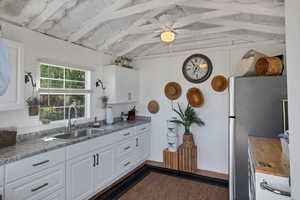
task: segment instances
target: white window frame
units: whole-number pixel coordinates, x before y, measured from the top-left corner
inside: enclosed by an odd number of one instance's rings
[[[85,120],[90,118],[91,114],[91,107],[90,109],[91,101],[91,96],[92,92],[91,87],[91,71],[80,68],[72,67],[67,66],[69,65],[62,65],[52,64],[48,62],[40,62],[42,61],[38,62],[38,67],[37,82],[38,94],[40,95],[44,94],[53,95],[85,95],[85,115],[84,117],[76,118],[76,120]],[[56,80],[60,80],[64,81],[64,87],[65,85],[65,81],[80,82],[84,82],[82,81],[75,81],[64,79],[46,78],[42,78],[40,73],[40,68],[41,64],[67,69],[76,70],[85,72],[86,76],[85,79],[85,85],[86,89],[72,89],[60,88],[41,88],[40,85],[40,79]],[[51,123],[60,123],[65,122],[69,119],[66,119],[64,114],[64,120],[59,120],[51,121]],[[65,98],[64,100],[64,106],[60,106],[66,108],[69,106],[65,106]],[[57,108],[55,107],[50,107],[53,108]]]

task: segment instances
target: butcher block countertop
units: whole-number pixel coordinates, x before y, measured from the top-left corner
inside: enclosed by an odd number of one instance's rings
[[[266,174],[283,177],[289,177],[290,173],[289,161],[283,153],[282,151],[280,139],[274,138],[252,137],[250,135],[249,140],[249,151],[256,173],[261,173]]]

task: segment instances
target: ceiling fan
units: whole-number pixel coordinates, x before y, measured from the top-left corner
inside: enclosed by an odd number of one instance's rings
[[[156,32],[160,34],[159,36],[160,36],[161,41],[167,44],[170,44],[175,41],[178,34],[183,31],[184,28],[176,28],[175,25],[175,21],[173,16],[166,14],[164,14],[158,17],[160,18],[156,19],[155,18],[155,22],[160,24],[161,28],[161,30],[157,30],[153,31]]]

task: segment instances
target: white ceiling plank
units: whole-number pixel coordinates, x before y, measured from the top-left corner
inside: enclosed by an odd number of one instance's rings
[[[158,38],[155,38],[156,34],[148,34],[150,35],[146,35],[142,37],[137,40],[132,42],[132,43],[129,47],[124,50],[123,50],[116,55],[117,57],[119,56],[123,56],[139,47],[145,44],[157,43],[155,42],[159,41]]]
[[[204,8],[211,9],[224,10],[228,10],[240,12],[244,13],[260,15],[273,16],[283,17],[285,16],[284,11],[284,7],[282,6],[272,6],[271,3],[269,7],[264,7],[266,6],[258,3],[248,4],[239,3],[235,2],[217,2],[201,0],[194,0],[192,1],[188,1],[179,3],[180,5],[187,6],[195,8]]]
[[[153,9],[159,8],[163,6],[174,5],[175,3],[183,1],[184,0],[170,0],[166,2],[161,0],[152,0],[152,1],[135,5],[133,6],[118,10],[115,8],[112,9],[111,7],[106,9],[102,12],[87,22],[77,31],[70,36],[69,41],[73,42],[77,41],[84,36],[96,28],[103,23],[110,20],[113,20],[121,18],[130,16],[136,14],[142,13]],[[111,5],[114,7],[118,7],[118,9],[122,7],[132,0],[118,0],[115,4],[119,3],[119,6],[117,6]]]
[[[161,13],[173,7],[174,6],[166,6],[166,7],[155,9],[147,13],[127,28],[121,31],[117,34],[112,37],[106,41],[101,45],[99,45],[98,50],[102,50],[114,44],[114,43],[119,41],[126,36],[130,34],[134,33],[135,30],[138,30],[138,27],[145,23],[149,18],[152,18]],[[149,28],[148,30],[155,28],[153,27],[147,27]]]
[[[195,14],[185,17],[182,18],[178,20],[177,21],[173,26],[175,28],[181,28],[190,25],[194,23],[199,22],[199,20],[204,20],[216,18],[228,16],[233,15],[241,13],[240,12],[228,10],[219,10],[215,11],[212,11],[199,14]]]
[[[136,34],[147,33],[150,31],[157,31],[161,30],[161,24],[152,24],[141,26],[137,25],[143,23],[139,23],[131,26],[127,29],[119,34],[113,37],[104,44],[102,44],[99,48],[99,49],[103,49],[106,47],[108,47],[122,38],[128,35],[132,34]],[[192,24],[199,21],[200,19],[204,20],[205,19],[211,19],[217,17],[232,15],[238,13],[234,11],[212,11],[206,13],[191,15],[187,17],[184,17],[178,20],[178,23],[174,23],[176,29],[177,26],[178,28]],[[233,27],[231,28],[225,28],[220,31],[229,31],[238,29]],[[217,29],[213,29],[209,31],[216,30],[217,33],[221,30],[218,27]],[[143,20],[142,18],[139,22],[140,22],[144,21]]]
[[[242,43],[240,44],[229,45],[223,46],[225,45],[214,47],[206,47],[193,50],[182,50],[171,53],[173,54],[165,53],[161,53],[144,56],[139,56],[135,57],[135,60],[139,60],[152,59],[164,57],[172,55],[173,56],[179,56],[185,54],[190,54],[199,53],[199,51],[210,51],[221,50],[236,49],[248,47],[252,47],[252,46],[257,44],[262,45],[280,44],[284,45],[284,42],[280,40],[265,40],[267,41],[257,42],[259,43],[253,42]]]
[[[204,20],[202,21],[203,23],[219,25],[224,26],[228,26],[242,29],[247,30],[262,32],[267,33],[278,34],[283,35],[285,34],[285,30],[284,26],[280,26],[270,25],[259,24],[247,22],[238,21],[234,20],[215,19],[213,20]]]
[[[132,1],[130,0],[118,0],[110,6],[102,10],[99,14],[88,21],[84,24],[83,24],[81,28],[75,32],[70,36],[69,41],[74,42],[78,41],[80,39],[92,31],[98,26],[104,22],[109,20],[106,18],[115,11],[125,6]]]
[[[196,37],[201,35],[205,35],[219,33],[228,31],[232,30],[236,30],[238,28],[226,27],[219,27],[217,28],[212,28],[206,29],[199,31],[195,31],[189,30],[191,31],[185,31],[177,35],[176,38],[177,39],[195,38]],[[143,37],[136,41],[133,41],[133,44],[123,51],[120,52],[116,55],[118,56],[122,56],[126,54],[143,45],[148,44],[160,43],[162,42],[159,37],[154,37],[158,34],[151,34]]]
[[[134,57],[142,56],[146,56],[152,51],[155,49],[157,49],[163,45],[160,43],[158,44],[149,45],[151,46],[149,47],[145,50],[141,52],[137,55]]]
[[[28,24],[28,28],[33,30],[37,29],[45,22],[51,17],[60,9],[68,2],[73,0],[52,0],[47,7],[40,15],[36,17]]]

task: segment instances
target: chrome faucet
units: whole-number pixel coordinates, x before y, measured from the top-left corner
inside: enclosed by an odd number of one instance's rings
[[[69,106],[68,111],[68,121],[67,132],[70,133],[72,132],[72,128],[75,127],[76,120],[75,119],[77,119],[78,115],[77,109],[76,107],[76,103],[74,102]],[[72,124],[71,117],[71,111],[73,107],[75,114],[75,118],[73,122]]]

